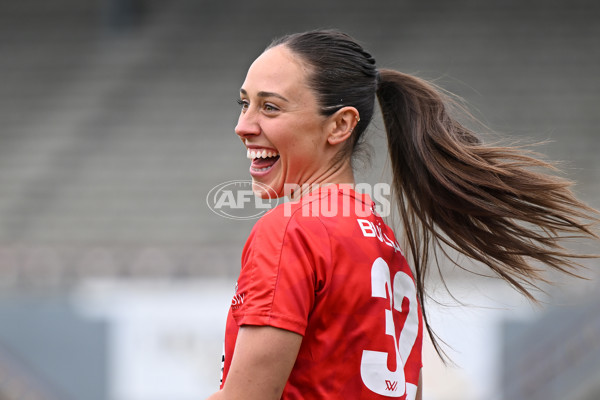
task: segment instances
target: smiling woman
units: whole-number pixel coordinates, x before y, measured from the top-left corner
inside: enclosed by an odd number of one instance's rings
[[[251,66],[240,91],[241,115],[235,130],[250,152],[252,159],[250,173],[254,181],[270,186],[277,194],[284,195],[284,183],[307,185],[323,183],[353,183],[353,177],[349,159],[336,158],[341,144],[351,133],[358,120],[358,111],[353,107],[345,107],[334,120],[321,114],[316,94],[309,87],[309,70],[304,63],[285,46],[275,46],[262,54]]]
[[[447,114],[448,99],[430,83],[394,70],[377,70],[374,59],[350,37],[337,31],[314,31],[287,36],[273,42],[251,65],[240,91],[241,112],[235,131],[247,148],[254,191],[260,197],[289,195],[288,188],[294,187],[293,202],[283,204],[266,213],[255,225],[243,250],[241,270],[227,321],[221,390],[210,399],[421,399],[421,351],[424,328],[431,333],[424,308],[425,278],[431,253],[444,244],[486,266],[526,296],[534,299],[527,287],[542,279],[536,262],[566,273],[576,273],[578,255],[561,248],[562,236],[598,238],[592,228],[599,214],[572,196],[570,182],[538,171],[552,166],[517,148],[489,146]],[[393,173],[393,184],[412,266],[407,262],[391,228],[381,219],[371,198],[355,192],[351,158],[373,116],[375,99],[379,101],[385,124]],[[319,213],[323,204],[335,213]]]

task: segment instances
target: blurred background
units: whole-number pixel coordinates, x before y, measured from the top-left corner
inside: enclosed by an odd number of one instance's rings
[[[242,246],[254,221],[226,219],[212,212],[206,202],[208,191],[222,182],[248,179],[246,154],[233,132],[239,109],[235,101],[248,66],[270,41],[281,34],[317,28],[339,28],[358,38],[377,60],[379,67],[391,67],[426,78],[463,97],[487,126],[511,139],[548,142],[537,148],[554,160],[563,160],[563,175],[576,181],[575,192],[594,207],[600,206],[600,2],[579,0],[485,1],[400,0],[274,2],[270,1],[138,0],[0,0],[0,400],[200,400],[218,388],[224,321],[238,272]],[[543,304],[534,307],[501,283],[448,268],[445,276],[455,301],[434,278],[430,287],[437,301],[430,304],[434,329],[446,343],[454,364],[444,366],[427,344],[425,351],[425,400],[553,399],[590,400],[600,398],[600,303],[597,261],[588,261],[587,282],[557,275],[558,284],[539,294]],[[386,153],[380,121],[375,120],[371,130],[372,166],[358,171],[360,181],[375,183],[386,179]]]

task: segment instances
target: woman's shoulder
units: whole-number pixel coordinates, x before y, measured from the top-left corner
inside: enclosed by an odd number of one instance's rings
[[[259,254],[269,254],[279,258],[284,248],[299,250],[309,247],[313,253],[320,247],[325,252],[329,251],[329,243],[331,234],[321,219],[317,216],[304,211],[311,203],[301,202],[289,202],[280,204],[263,215],[255,224],[245,245],[243,258],[251,255],[255,257]]]
[[[275,231],[283,233],[291,227],[289,226],[303,226],[308,223],[316,221],[314,220],[319,218],[307,211],[311,205],[311,201],[303,200],[305,201],[286,201],[278,205],[264,214],[256,223],[253,230],[258,231],[263,231],[267,230],[272,232]]]

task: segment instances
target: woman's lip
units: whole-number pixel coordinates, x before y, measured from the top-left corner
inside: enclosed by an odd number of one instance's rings
[[[278,163],[280,159],[277,159],[271,166],[260,170],[258,170],[254,169],[251,165],[249,171],[252,177],[257,178],[263,177],[269,173]]]

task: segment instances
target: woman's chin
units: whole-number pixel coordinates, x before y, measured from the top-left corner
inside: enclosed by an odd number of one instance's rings
[[[281,196],[275,188],[265,183],[260,182],[253,178],[252,181],[252,190],[256,196],[265,199],[273,199],[281,197]]]

